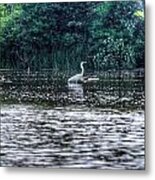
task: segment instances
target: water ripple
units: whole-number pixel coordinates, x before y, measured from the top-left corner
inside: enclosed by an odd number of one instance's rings
[[[121,112],[117,110],[112,110],[108,109],[76,107],[58,107],[54,109],[50,109],[41,107],[19,104],[21,105],[3,105],[1,111],[1,165],[4,166],[44,167],[85,168],[114,169],[144,169],[144,111]]]

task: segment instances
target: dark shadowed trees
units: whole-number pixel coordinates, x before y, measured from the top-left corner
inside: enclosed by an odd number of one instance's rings
[[[89,61],[88,66],[90,70],[102,71],[106,69],[116,69],[120,68],[125,69],[144,68],[144,5],[142,1],[129,2],[124,1],[122,2],[84,2],[74,3],[70,2],[66,3],[49,3],[27,4],[1,4],[0,7],[0,56],[0,68],[12,68],[25,69],[29,67],[35,70],[39,70],[45,68],[51,68],[57,71],[63,70],[68,72],[72,69],[74,71],[79,67],[79,63],[83,60]]]

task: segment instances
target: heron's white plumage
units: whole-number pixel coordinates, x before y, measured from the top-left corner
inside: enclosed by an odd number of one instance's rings
[[[78,83],[79,81],[82,82],[83,81],[84,69],[83,64],[87,63],[85,62],[81,62],[80,66],[81,68],[81,73],[79,74],[77,74],[68,79],[68,82],[70,83],[74,82],[72,83]]]

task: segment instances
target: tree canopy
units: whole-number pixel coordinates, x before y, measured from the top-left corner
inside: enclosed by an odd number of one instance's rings
[[[125,69],[144,68],[144,45],[145,41],[144,22],[144,2],[140,0],[138,1],[126,1],[96,2],[75,2],[47,3],[15,4],[0,4],[0,68],[24,69],[28,67],[35,70],[46,68],[51,68],[58,71],[63,70],[68,71],[77,69],[80,61],[84,60],[88,61],[88,69],[99,71],[110,69]]]

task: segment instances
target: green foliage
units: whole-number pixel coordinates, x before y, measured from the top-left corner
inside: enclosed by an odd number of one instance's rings
[[[83,59],[89,61],[87,69],[101,71],[107,69],[119,69],[121,68],[128,69],[140,67],[144,67],[144,8],[141,1],[132,2],[128,1],[120,2],[113,2],[84,2],[72,3],[74,2],[62,3],[12,4],[7,4],[0,5],[0,48],[1,59],[0,68],[8,67],[13,68],[25,68],[30,67],[31,69],[38,70],[44,68],[52,68],[56,70],[65,70],[69,72],[71,69],[77,71],[79,64]]]
[[[2,39],[6,37],[3,37],[4,30],[7,29],[9,24],[13,24],[11,23],[16,19],[14,18],[19,17],[21,10],[21,5],[17,4],[18,5],[13,5],[9,4],[11,5],[6,4],[2,5],[1,3],[0,8],[0,39],[1,37],[0,42],[4,40]],[[13,30],[14,30],[13,26],[12,29]]]
[[[99,16],[97,22],[97,19],[94,20],[95,23],[93,24],[92,29],[93,38],[96,39],[95,48],[93,49],[98,49],[99,51],[95,57],[96,60],[97,58],[100,62],[101,70],[104,66],[105,69],[112,68],[118,68],[118,69],[122,68],[127,69],[139,67],[144,67],[144,19],[137,17],[137,12],[144,12],[143,8],[139,0],[136,4],[135,2],[124,1],[122,2],[107,2],[101,6],[105,7],[100,9],[103,11],[96,10]],[[98,27],[97,29],[96,31],[96,27]]]

